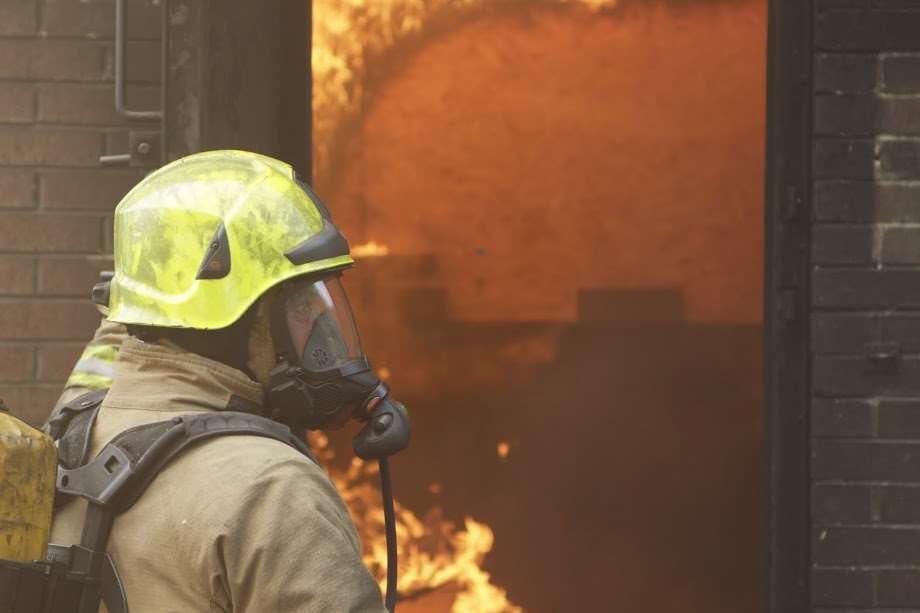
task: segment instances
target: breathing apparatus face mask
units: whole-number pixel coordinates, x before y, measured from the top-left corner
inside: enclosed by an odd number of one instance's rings
[[[335,277],[327,280],[293,283],[282,294],[285,321],[291,343],[289,348],[305,370],[319,377],[325,374],[336,373],[352,364],[366,360],[360,341],[350,306],[339,278]]]
[[[274,418],[296,428],[319,429],[339,426],[359,409],[360,404],[377,384],[362,350],[350,306],[339,278],[333,277],[320,280],[298,279],[284,283],[274,301],[271,317],[272,338],[277,354],[277,362],[271,373],[268,400],[270,407],[275,411]]]
[[[338,428],[350,418],[371,421],[354,440],[355,453],[366,459],[389,455],[408,445],[409,423],[404,407],[388,398],[389,388],[376,377],[363,351],[350,305],[339,277],[335,276],[321,279],[301,278],[284,283],[272,306],[271,328],[278,361],[271,372],[267,399],[273,418],[297,429]]]

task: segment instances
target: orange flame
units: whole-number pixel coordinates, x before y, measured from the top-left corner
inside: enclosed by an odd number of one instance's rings
[[[313,4],[313,126],[315,175],[320,183],[328,179],[335,144],[345,134],[343,128],[361,116],[368,65],[405,41],[425,32],[428,25],[444,19],[471,13],[490,6],[486,0],[316,0]],[[467,517],[461,530],[446,519],[437,507],[422,518],[396,503],[400,568],[399,585],[404,597],[452,586],[459,588],[451,607],[454,613],[514,613],[522,610],[509,602],[504,591],[491,583],[489,575],[480,566],[493,545],[494,535],[488,526]],[[376,485],[377,467],[355,458],[345,471],[330,468],[330,475],[350,510],[364,542],[365,562],[380,583],[384,583],[386,559],[384,520]],[[619,0],[514,0],[524,8],[537,3],[580,6],[593,11],[609,10],[617,6]],[[389,253],[388,247],[372,241],[351,250],[356,258],[383,256]],[[325,436],[313,432],[310,443],[329,467],[333,453]],[[510,443],[498,445],[497,452],[504,460],[511,451]],[[436,495],[442,488],[441,484],[433,484],[428,490]]]
[[[368,60],[380,55],[409,37],[423,31],[425,25],[445,14],[468,12],[488,6],[487,0],[315,0],[313,4],[313,35],[312,66],[314,82],[313,96],[314,118],[313,128],[315,175],[323,180],[330,161],[332,144],[343,124],[361,111],[363,98],[363,86]],[[581,6],[593,11],[610,10],[618,5],[619,0],[516,0],[523,5],[532,5],[538,1],[553,4],[567,4]]]
[[[488,526],[467,516],[462,531],[444,518],[441,509],[435,508],[422,520],[396,501],[397,545],[399,560],[399,591],[404,598],[453,585],[459,589],[452,606],[452,613],[521,613],[521,609],[508,601],[505,591],[490,583],[490,575],[479,566],[493,545],[494,535]],[[345,471],[332,468],[334,453],[326,436],[319,432],[310,432],[309,441],[318,458],[329,468],[330,477],[341,494],[353,517],[364,545],[364,561],[383,589],[385,585],[386,561],[386,546],[384,516],[376,483],[378,472],[377,465],[354,458]]]
[[[356,258],[375,257],[379,257],[389,255],[389,247],[386,245],[377,243],[376,241],[371,240],[371,241],[355,246],[350,249],[351,255]]]

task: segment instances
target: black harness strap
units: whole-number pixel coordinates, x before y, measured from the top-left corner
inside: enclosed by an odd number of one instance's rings
[[[74,468],[84,463],[87,459],[91,432],[102,401],[105,397],[107,390],[97,390],[79,396],[63,406],[50,418],[43,428],[45,432],[58,442],[58,453],[59,463],[68,468]]]
[[[106,445],[93,461],[73,469],[59,468],[57,487],[62,493],[80,496],[99,506],[112,508],[121,513],[132,506],[164,467],[191,445],[216,436],[241,435],[256,436],[274,439],[293,447],[315,462],[308,446],[285,426],[265,418],[251,414],[222,411],[218,412],[204,412],[179,416],[167,421],[144,424],[122,432]]]
[[[78,397],[63,407],[46,425],[46,431],[58,440],[59,458],[56,492],[63,496],[78,496],[88,500],[88,505],[80,544],[71,546],[49,545],[48,562],[41,564],[39,572],[50,578],[52,569],[58,569],[56,576],[43,582],[48,602],[59,600],[57,592],[69,594],[69,607],[60,609],[60,613],[96,613],[101,598],[110,613],[128,613],[126,597],[114,563],[105,550],[115,517],[133,505],[163,468],[191,445],[217,436],[240,435],[256,436],[273,439],[292,447],[310,459],[316,461],[305,442],[280,423],[253,414],[229,411],[192,413],[178,416],[170,420],[136,426],[121,433],[111,440],[92,461],[86,462],[93,425],[105,394],[105,389]],[[21,584],[22,580],[35,581],[34,572],[14,575],[0,567],[0,595],[15,588],[15,593],[25,594]],[[16,613],[33,610],[27,607],[10,609]],[[34,585],[27,592],[34,593]]]
[[[46,562],[37,562],[29,564],[0,560],[0,610],[4,613],[73,613],[87,584],[87,580],[69,572],[65,565]]]

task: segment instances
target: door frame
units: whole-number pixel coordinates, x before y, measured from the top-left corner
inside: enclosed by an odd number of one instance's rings
[[[810,364],[810,234],[812,175],[812,68],[813,58],[812,25],[813,6],[811,0],[769,0],[768,33],[765,204],[764,365],[764,505],[765,538],[764,585],[766,613],[803,613],[809,610],[810,529],[809,422],[811,395]]]

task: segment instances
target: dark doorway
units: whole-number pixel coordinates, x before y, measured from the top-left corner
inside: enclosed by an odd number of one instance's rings
[[[347,278],[374,362],[415,411],[415,446],[397,461],[400,500],[421,515],[436,506],[458,525],[469,515],[493,529],[496,543],[483,566],[514,603],[534,613],[566,610],[755,611],[760,602],[763,195],[766,3],[758,1],[710,3],[631,3],[601,11],[550,3],[514,4],[437,17],[401,45],[368,53],[360,109],[338,131],[316,183],[362,258]]]

